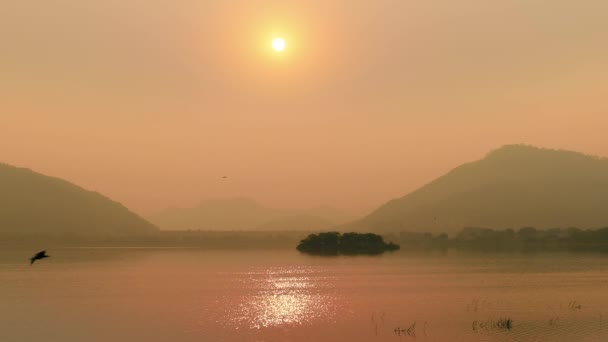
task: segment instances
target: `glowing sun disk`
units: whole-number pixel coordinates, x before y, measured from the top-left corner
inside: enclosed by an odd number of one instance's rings
[[[272,40],[272,47],[276,52],[280,52],[284,50],[286,46],[286,43],[284,39],[279,37],[277,37]]]

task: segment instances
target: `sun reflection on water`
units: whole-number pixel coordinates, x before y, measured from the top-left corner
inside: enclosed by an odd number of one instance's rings
[[[260,272],[250,272],[243,279],[244,285],[252,286],[251,292],[243,298],[233,318],[240,325],[245,325],[251,328],[256,329],[289,325],[300,325],[310,323],[319,319],[331,319],[336,301],[334,297],[330,295],[328,280],[309,269],[302,268],[296,269],[270,269]]]

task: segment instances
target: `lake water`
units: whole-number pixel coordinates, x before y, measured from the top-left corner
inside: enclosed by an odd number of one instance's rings
[[[295,251],[207,251],[195,249],[49,249],[50,258],[29,266],[27,258],[35,251],[0,251],[0,341],[316,341],[608,341],[608,256],[577,254],[464,254],[460,253],[412,254],[400,252],[374,257],[317,257],[302,255]]]

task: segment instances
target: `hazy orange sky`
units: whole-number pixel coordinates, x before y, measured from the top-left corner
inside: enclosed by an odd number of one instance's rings
[[[0,161],[70,180],[86,188],[99,191],[146,215],[167,206],[192,206],[203,198],[250,196],[272,207],[334,206],[355,213],[365,213],[389,199],[405,194],[462,163],[483,157],[485,153],[504,144],[523,143],[608,156],[608,1],[604,0],[393,0],[219,1],[187,0],[2,0],[0,16]],[[279,56],[269,48],[274,35],[285,37],[288,48]]]

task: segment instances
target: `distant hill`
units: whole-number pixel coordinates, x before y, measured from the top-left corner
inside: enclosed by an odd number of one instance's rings
[[[304,214],[300,215],[295,215],[283,217],[265,223],[257,226],[256,230],[268,231],[273,230],[285,230],[314,231],[327,230],[335,226],[337,223],[317,216]]]
[[[334,225],[342,224],[353,220],[357,218],[352,215],[335,208],[327,206],[320,206],[309,209],[297,211],[291,215],[307,217],[315,217]]]
[[[332,208],[322,207],[306,210],[292,210],[268,208],[251,199],[245,198],[236,198],[232,199],[203,200],[198,206],[191,208],[169,208],[148,218],[162,230],[312,230],[323,229],[352,220],[352,217]]]
[[[61,179],[46,176],[27,169],[15,167],[0,163],[0,232],[31,233],[137,234],[157,231],[156,227],[130,211],[119,203],[111,200],[98,193],[89,191]]]
[[[406,196],[389,201],[366,217],[343,228],[348,229],[361,229],[377,231],[416,231],[453,233],[467,227],[516,228],[531,226],[538,228],[570,227],[593,228],[608,226],[608,159],[589,156],[569,151],[544,149],[521,145],[508,145],[490,153],[481,160],[463,165]]]

